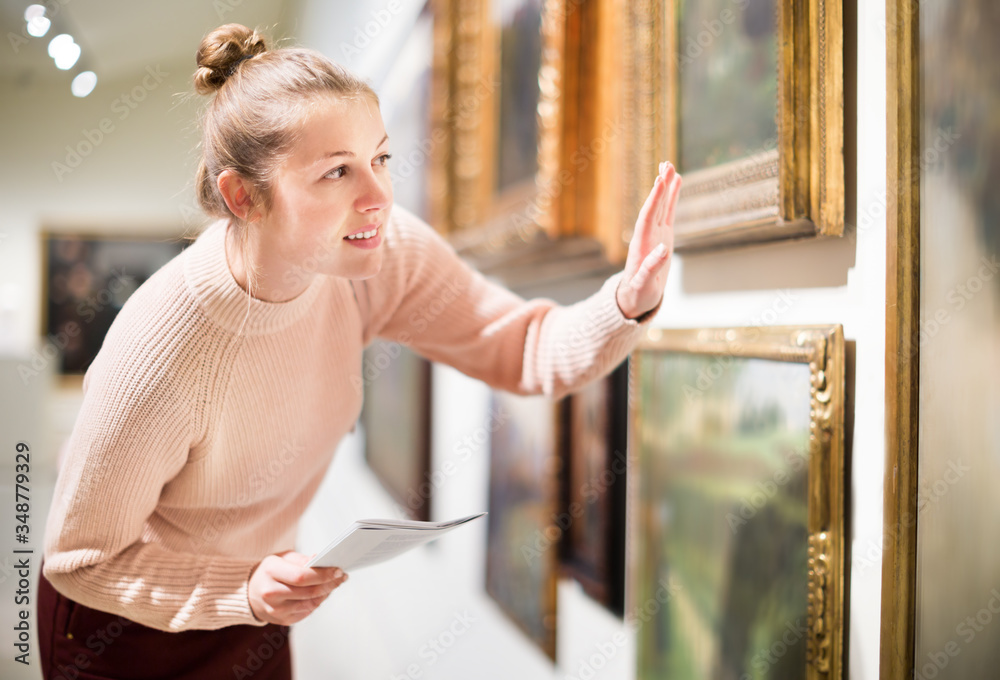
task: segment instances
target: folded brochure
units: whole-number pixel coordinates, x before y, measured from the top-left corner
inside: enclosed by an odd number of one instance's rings
[[[483,512],[446,522],[428,522],[408,520],[374,519],[356,521],[340,536],[312,558],[305,566],[338,567],[347,572],[383,562],[437,538],[457,527],[487,514]]]

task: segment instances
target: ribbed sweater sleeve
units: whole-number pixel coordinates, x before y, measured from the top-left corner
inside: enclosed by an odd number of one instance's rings
[[[654,308],[639,321],[625,318],[616,301],[616,290],[623,274],[613,274],[595,294],[575,304],[563,306],[544,298],[526,300],[489,280],[466,264],[443,238],[416,216],[396,206],[387,233],[382,271],[363,287],[368,298],[361,308],[369,314],[366,336],[378,336],[410,346],[426,358],[447,364],[494,387],[518,394],[543,394],[557,399],[607,374],[631,353],[645,325],[656,315]]]
[[[164,485],[185,465],[196,432],[191,395],[194,361],[169,361],[178,324],[168,314],[151,323],[150,314],[134,315],[128,304],[121,314],[122,323],[113,324],[101,352],[86,374],[82,407],[69,442],[69,451],[59,475],[45,533],[44,575],[59,592],[86,606],[120,615],[158,630],[214,629],[233,624],[265,625],[252,616],[247,593],[249,574],[256,561],[216,555],[173,551],[144,537],[144,522],[156,509]],[[149,324],[139,328],[138,318]],[[133,307],[144,302],[130,299]]]

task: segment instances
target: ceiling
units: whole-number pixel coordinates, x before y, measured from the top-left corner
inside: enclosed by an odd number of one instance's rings
[[[204,34],[221,24],[233,22],[264,28],[269,35],[281,35],[280,26],[288,0],[172,0],[168,3],[145,0],[46,0],[40,3],[47,7],[52,26],[44,37],[34,39],[26,34],[23,15],[32,0],[0,0],[0,35],[5,37],[0,48],[0,84],[27,89],[37,84],[66,82],[67,87],[75,74],[85,70],[93,70],[100,80],[109,81],[143,71],[146,67],[189,60],[193,73],[195,66],[195,53]],[[69,72],[57,69],[46,51],[52,37],[63,32],[71,34],[82,49],[81,58]]]

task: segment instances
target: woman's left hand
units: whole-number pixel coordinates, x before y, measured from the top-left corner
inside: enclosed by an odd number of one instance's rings
[[[660,163],[660,171],[638,217],[629,247],[624,273],[616,294],[618,305],[626,318],[633,319],[655,308],[661,300],[665,286],[673,249],[673,225],[675,209],[681,184],[681,177],[670,162]]]

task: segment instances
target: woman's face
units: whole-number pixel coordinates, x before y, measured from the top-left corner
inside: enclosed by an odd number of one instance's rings
[[[393,195],[390,174],[387,165],[389,144],[378,106],[368,98],[348,99],[329,97],[318,101],[304,120],[299,137],[288,158],[280,165],[272,186],[272,207],[260,224],[261,256],[280,260],[284,270],[281,286],[291,288],[300,288],[317,273],[354,279],[373,277],[381,269],[385,222],[391,210]]]

